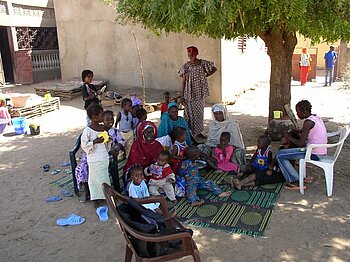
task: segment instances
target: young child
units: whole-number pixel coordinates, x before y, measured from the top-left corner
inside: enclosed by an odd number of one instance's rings
[[[111,149],[109,152],[110,155],[118,156],[119,151],[123,149],[125,145],[125,141],[123,139],[120,135],[117,129],[113,128],[114,122],[114,115],[112,111],[106,110],[103,114],[104,119],[103,121],[105,129],[108,133],[111,140]],[[87,156],[84,152],[80,164],[76,167],[75,171],[75,175],[77,180],[78,187],[83,189],[83,193],[80,199],[80,202],[85,202],[89,199],[90,195],[88,184],[89,173],[88,169]]]
[[[250,187],[268,184],[273,184],[282,182],[286,181],[283,175],[279,169],[276,161],[273,161],[273,163],[269,169],[261,170],[257,170],[253,173],[249,175],[241,180],[237,179],[233,179],[232,181],[233,185],[236,189],[241,190],[242,187]]]
[[[133,127],[136,128],[137,124],[138,126],[139,121],[136,115],[137,110],[142,108],[142,101],[133,96],[132,98],[131,96],[132,106],[131,112],[133,119]]]
[[[142,167],[140,165],[136,164],[129,169],[129,174],[131,178],[131,182],[129,185],[128,191],[129,197],[134,198],[142,198],[149,197],[150,195],[146,184],[144,180],[144,176]],[[149,203],[147,204],[143,204],[144,207],[153,211],[157,213],[161,213],[161,211],[159,207],[159,203]]]
[[[135,130],[135,134],[137,134],[138,130],[138,128],[142,123],[143,122],[147,120],[147,111],[143,108],[138,108],[136,112],[136,116],[138,120],[138,124],[136,126]]]
[[[269,146],[270,140],[268,136],[260,136],[258,142],[258,148],[253,157],[251,161],[252,165],[249,175],[241,180],[235,179],[232,181],[235,188],[239,190],[243,187],[249,187],[262,185],[267,184],[271,184],[283,182],[286,180],[278,167],[277,161],[272,157],[272,153]]]
[[[133,120],[131,112],[132,105],[132,101],[128,98],[124,98],[121,102],[121,108],[122,110],[118,113],[115,125],[119,130],[121,135],[125,142],[125,146],[126,158],[128,158],[132,144],[134,139],[133,130],[132,131],[133,125]]]
[[[168,111],[168,106],[170,102],[170,92],[166,91],[163,95],[164,95],[164,102],[162,103],[161,104],[160,108],[161,112],[161,116]]]
[[[186,197],[193,207],[198,206],[204,204],[204,200],[200,200],[197,194],[197,189],[202,189],[207,190],[214,193],[217,197],[225,197],[229,196],[232,192],[222,192],[219,186],[216,185],[214,181],[210,180],[208,181],[203,179],[203,178],[200,174],[195,162],[195,160],[199,159],[200,153],[199,149],[195,146],[189,146],[186,150],[186,158],[188,159],[183,161],[179,169],[179,175],[185,178]]]
[[[144,170],[146,175],[151,177],[149,181],[149,191],[151,195],[160,195],[159,189],[163,189],[164,192],[171,202],[177,203],[176,199],[173,185],[176,181],[175,179],[175,175],[172,170],[169,164],[170,156],[169,151],[164,150],[160,152],[157,162]]]
[[[175,128],[174,127],[173,133],[175,140],[175,141],[171,149],[172,160],[174,173],[178,175],[178,170],[180,165],[182,161],[186,159],[185,157],[185,153],[186,149],[188,146],[186,142],[187,136],[187,130],[184,128],[179,126]]]
[[[3,133],[7,125],[11,123],[11,117],[6,106],[6,100],[4,98],[0,97],[0,136]]]
[[[89,173],[88,183],[90,194],[90,200],[96,200],[105,199],[102,189],[102,184],[106,183],[110,185],[109,172],[108,174],[109,156],[110,147],[111,143],[108,141],[104,141],[103,137],[98,136],[104,132],[105,132],[105,126],[100,124],[103,120],[103,108],[98,104],[92,103],[87,109],[87,114],[91,120],[91,124],[85,128],[81,137],[81,145],[87,156],[88,169]]]
[[[104,111],[104,118],[103,122],[105,127],[105,129],[108,133],[109,136],[111,140],[112,152],[111,151],[112,154],[119,153],[119,151],[124,149],[125,147],[125,142],[122,136],[121,135],[119,130],[113,127],[114,125],[114,115],[113,111],[109,110],[105,110],[107,111]]]
[[[239,171],[239,165],[236,164],[231,162],[231,158],[234,150],[235,150],[235,147],[229,144],[231,136],[229,132],[222,132],[220,136],[220,144],[218,144],[214,151],[215,153],[215,157],[217,161],[217,165],[220,170],[227,171],[233,171],[236,173],[240,172]]]
[[[272,154],[270,146],[269,146],[271,142],[270,138],[266,135],[263,135],[258,138],[258,147],[252,158],[250,162],[251,172],[257,170],[267,170],[272,163]]]
[[[85,105],[84,106],[85,110],[93,103],[99,104],[100,102],[99,98],[98,97],[101,93],[101,92],[97,90],[96,86],[92,84],[94,73],[90,70],[83,70],[82,73],[82,79],[83,83],[82,90],[83,100],[85,101]],[[87,118],[87,126],[89,126],[91,120]]]

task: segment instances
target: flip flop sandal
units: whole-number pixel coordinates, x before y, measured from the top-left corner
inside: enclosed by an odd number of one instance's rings
[[[46,200],[46,202],[55,202],[63,200],[62,199],[62,197],[58,195],[50,197],[49,196]]]
[[[285,189],[292,190],[298,190],[299,192],[300,188],[300,187],[296,185],[289,184],[285,184],[284,187]],[[308,189],[305,185],[304,187],[304,190]]]
[[[61,172],[61,170],[59,169],[53,169],[51,172],[52,175],[55,175]]]
[[[43,168],[44,172],[48,172],[50,169],[50,165],[49,164],[45,164],[42,168]]]
[[[72,214],[65,218],[61,218],[57,219],[56,224],[59,226],[69,226],[80,225],[85,222],[85,218],[83,218],[77,215],[73,214]]]
[[[102,207],[98,207],[96,210],[96,213],[100,220],[101,221],[105,222],[106,221],[108,220],[108,207],[106,206],[100,206]]]
[[[61,194],[66,197],[73,197],[73,193],[67,190],[61,190],[60,193]]]

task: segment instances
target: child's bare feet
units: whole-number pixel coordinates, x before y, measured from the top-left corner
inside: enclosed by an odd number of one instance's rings
[[[203,205],[205,202],[204,200],[197,200],[199,201],[195,201],[191,203],[191,206],[194,207]]]
[[[242,186],[241,182],[237,179],[233,179],[232,182],[235,188],[239,190],[241,190]]]
[[[223,197],[227,197],[231,195],[231,192],[227,191],[228,192],[223,192],[218,195],[218,197],[223,198]]]

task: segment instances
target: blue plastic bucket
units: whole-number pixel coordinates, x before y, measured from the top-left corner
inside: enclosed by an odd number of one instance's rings
[[[12,121],[14,129],[16,134],[25,134],[27,127],[27,122],[25,117],[16,117],[18,118],[13,118]]]

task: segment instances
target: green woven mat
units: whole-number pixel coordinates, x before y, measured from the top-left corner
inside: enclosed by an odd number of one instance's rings
[[[50,183],[52,184],[59,187],[72,191],[74,191],[74,186],[72,176],[72,174],[70,174],[62,177]],[[118,163],[119,174],[120,182],[121,189],[123,190],[123,186],[124,186],[122,181],[123,169],[123,168],[126,163],[126,159],[124,159],[124,160]],[[112,178],[110,176],[111,180],[112,182]]]
[[[207,228],[219,229],[235,233],[243,233],[252,236],[261,236],[268,225],[269,220],[273,213],[274,206],[278,199],[283,183],[279,183],[247,188],[244,190],[235,190],[230,188],[226,185],[220,185],[223,191],[232,190],[230,197],[220,198],[205,190],[198,190],[197,193],[200,198],[205,200],[205,204],[199,207],[191,207],[184,197],[177,203],[176,208],[177,216],[180,221],[186,224]],[[230,181],[233,175],[226,172],[211,171],[203,175],[207,180],[211,179],[217,183]],[[51,183],[55,185],[70,190],[74,189],[72,175],[67,175]],[[122,177],[122,169],[127,161],[122,161],[119,165],[119,176]],[[174,207],[173,202],[168,202],[169,209]],[[122,181],[119,185],[123,186]]]
[[[228,197],[220,198],[209,192],[204,190],[198,190],[197,193],[200,198],[205,200],[205,204],[199,207],[191,207],[187,200],[184,198],[179,201],[176,206],[177,217],[182,222],[191,225],[228,231],[234,233],[243,233],[252,236],[261,236],[266,228],[273,211],[274,206],[278,199],[280,191],[282,187],[283,183],[281,183],[249,188],[242,190],[235,190],[230,188],[226,185],[220,185],[223,191],[231,190],[232,194]],[[230,181],[232,176],[226,172],[212,171],[204,175],[205,179],[210,179],[216,182],[225,181]],[[169,201],[169,208],[173,208],[173,204]]]

